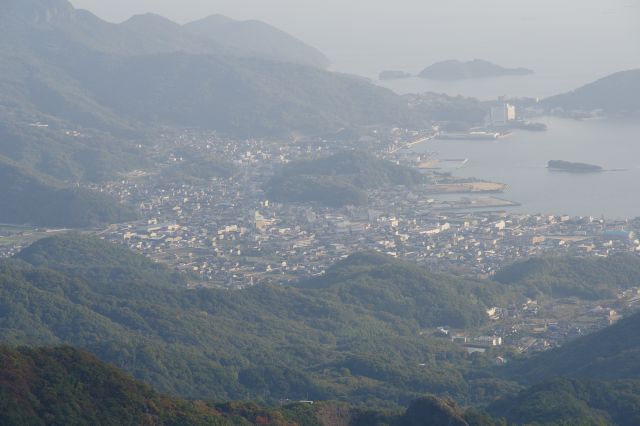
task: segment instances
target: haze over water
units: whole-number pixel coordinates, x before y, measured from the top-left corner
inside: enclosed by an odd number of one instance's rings
[[[431,90],[487,98],[499,95],[518,96],[524,94],[531,96],[543,96],[574,88],[615,71],[640,67],[640,2],[636,0],[548,0],[528,1],[490,0],[451,0],[438,2],[419,0],[356,0],[346,2],[342,0],[182,0],[71,0],[76,6],[86,8],[111,21],[121,21],[137,13],[155,12],[181,23],[198,19],[211,14],[222,14],[238,19],[260,19],[286,31],[324,52],[332,61],[334,70],[362,75],[374,79],[382,69],[395,69],[416,73],[434,62],[450,59],[470,60],[476,58],[489,60],[508,67],[527,67],[536,71],[538,75],[500,84],[488,81],[475,81],[460,85],[439,85],[422,82],[391,84],[392,88],[401,92]]]
[[[323,51],[333,62],[332,70],[357,74],[376,80],[379,72],[388,69],[416,73],[434,62],[451,59],[468,60],[476,58],[488,60],[507,67],[528,67],[536,72],[529,76],[443,82],[414,79],[378,83],[399,93],[428,91],[490,99],[503,95],[510,97],[545,97],[571,90],[615,72],[640,67],[640,0],[570,0],[562,1],[454,0],[435,2],[420,0],[375,0],[361,1],[325,0],[183,0],[71,0],[76,6],[89,9],[103,18],[116,22],[124,20],[136,13],[155,12],[181,23],[198,19],[211,14],[222,14],[238,19],[260,19],[282,29]],[[469,157],[469,165],[454,174],[494,180],[510,184],[505,197],[523,204],[519,211],[616,217],[638,216],[635,184],[640,178],[640,126],[600,121],[588,122],[548,119],[549,131],[545,133],[518,132],[513,137],[496,142],[434,142],[418,149],[441,152],[444,157]],[[622,168],[628,171],[586,175],[549,173],[544,166],[551,159],[591,162],[610,168]]]
[[[550,131],[541,133],[519,131],[507,138],[495,141],[458,141],[432,140],[415,148],[416,152],[437,153],[439,159],[456,158],[469,158],[467,165],[452,172],[455,176],[476,177],[505,183],[510,186],[505,193],[497,196],[523,204],[509,211],[550,214],[566,214],[580,216],[604,216],[608,218],[631,218],[640,216],[640,208],[637,195],[637,184],[640,180],[640,123],[623,123],[604,120],[580,121],[555,118],[544,118]],[[546,167],[548,160],[563,160],[601,165],[606,171],[601,173],[583,174],[549,171]]]

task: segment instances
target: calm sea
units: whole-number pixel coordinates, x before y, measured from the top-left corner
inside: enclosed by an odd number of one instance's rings
[[[540,133],[519,131],[507,138],[496,141],[430,141],[413,148],[417,152],[437,153],[438,158],[468,158],[466,165],[452,172],[456,176],[481,178],[508,184],[508,189],[502,197],[523,204],[512,211],[551,214],[565,214],[585,216],[604,216],[608,218],[630,218],[640,216],[640,198],[638,189],[640,181],[640,123],[629,123],[605,120],[578,121],[549,117],[538,120],[549,125],[549,131]],[[604,167],[607,171],[594,174],[577,174],[549,171],[546,167],[548,160],[563,160],[596,164]]]

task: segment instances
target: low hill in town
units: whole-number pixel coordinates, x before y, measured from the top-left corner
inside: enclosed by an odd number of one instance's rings
[[[288,34],[263,22],[255,20],[239,21],[220,15],[213,15],[206,18],[189,23],[184,26],[190,33],[210,39],[229,50],[244,52],[248,56],[263,57],[288,62],[324,68],[328,67],[330,61],[323,53]]]
[[[379,159],[373,155],[363,151],[348,151],[317,159],[300,161],[288,165],[267,183],[266,187],[268,196],[273,200],[285,202],[313,202],[328,206],[359,205],[366,204],[367,200],[366,190],[400,185],[411,186],[425,182],[425,177],[416,170],[398,165],[387,160]]]

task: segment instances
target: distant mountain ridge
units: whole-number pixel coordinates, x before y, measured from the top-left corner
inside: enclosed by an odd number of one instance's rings
[[[221,15],[213,15],[206,18],[186,24],[184,27],[191,33],[214,41],[225,47],[239,50],[255,56],[268,58],[318,67],[325,68],[331,63],[324,54],[286,33],[263,22],[254,20],[244,21],[237,21]]]
[[[251,47],[257,39],[274,44],[273,57],[266,51],[259,53],[194,34],[185,27],[156,15],[140,15],[120,24],[107,23],[88,12],[75,9],[65,0],[2,0],[0,22],[3,33],[0,45],[0,127],[10,128],[11,146],[32,144],[40,154],[72,163],[68,167],[80,170],[92,170],[82,156],[62,154],[73,143],[75,151],[104,151],[103,158],[115,152],[114,159],[103,171],[112,173],[135,157],[127,153],[157,128],[165,126],[206,128],[233,137],[280,137],[296,132],[311,134],[335,131],[343,127],[377,125],[404,125],[415,119],[404,99],[359,77],[329,72],[308,64],[309,60],[322,62],[315,51],[287,35],[263,24],[229,22],[220,18],[202,22],[203,26],[225,22],[215,33],[221,38],[227,30],[247,37],[231,36],[228,41]],[[49,124],[49,129],[73,129],[85,134],[113,135],[118,140],[64,137],[66,143],[25,137],[34,121]],[[34,163],[0,143],[0,154],[38,171],[49,173],[44,163]],[[65,180],[70,173],[63,171],[54,175]]]

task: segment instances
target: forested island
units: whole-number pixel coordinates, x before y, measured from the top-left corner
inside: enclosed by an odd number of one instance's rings
[[[476,78],[481,78],[496,77],[514,75],[524,75],[533,74],[532,70],[525,68],[506,68],[485,60],[475,59],[471,61],[463,62],[456,60],[449,60],[435,63],[423,70],[418,76],[425,79],[442,80],[458,80]]]
[[[596,173],[604,171],[601,166],[590,164],[585,163],[571,162],[559,160],[552,160],[548,162],[548,166],[549,170],[556,171],[561,171],[573,173]]]

